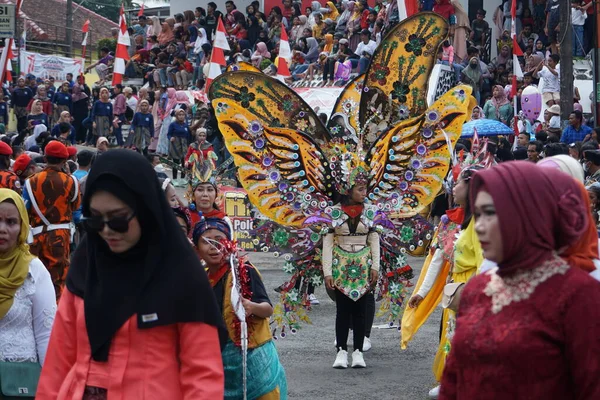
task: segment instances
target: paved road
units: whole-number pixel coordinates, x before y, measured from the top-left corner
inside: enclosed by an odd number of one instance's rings
[[[399,333],[397,329],[381,329],[373,328],[372,337],[373,349],[365,354],[367,369],[357,369],[337,370],[332,368],[336,353],[333,343],[335,338],[334,329],[335,305],[325,293],[324,287],[320,287],[315,292],[322,304],[313,307],[309,315],[314,324],[305,326],[295,335],[290,335],[276,342],[280,357],[287,374],[290,399],[342,399],[346,400],[381,399],[398,399],[415,400],[426,399],[428,390],[434,386],[435,382],[431,370],[432,361],[437,347],[441,313],[438,309],[422,328],[407,350],[401,351],[399,344]],[[277,292],[271,291],[289,276],[280,269],[284,261],[268,253],[249,253],[249,258],[260,270],[272,301],[276,302],[278,298]],[[412,259],[411,263],[417,277],[422,265],[423,259]],[[384,324],[384,320],[376,318],[375,325]],[[349,343],[351,348],[351,337]]]

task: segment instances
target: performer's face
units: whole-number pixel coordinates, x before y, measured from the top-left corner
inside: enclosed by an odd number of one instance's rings
[[[358,204],[363,204],[365,200],[367,189],[366,184],[357,184],[351,189],[350,196],[351,200],[355,203]]]
[[[200,258],[205,261],[206,265],[209,267],[219,267],[223,262],[225,256],[218,244],[220,242],[227,239],[227,236],[222,232],[216,229],[210,229],[203,233],[196,244]]]
[[[18,238],[21,230],[21,219],[16,205],[9,201],[0,202],[0,254],[7,253],[16,247]]]
[[[206,212],[211,210],[215,201],[216,197],[216,191],[213,185],[209,184],[200,184],[194,192],[194,196],[196,207],[201,211]]]

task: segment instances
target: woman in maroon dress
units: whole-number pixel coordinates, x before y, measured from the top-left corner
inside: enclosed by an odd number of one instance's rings
[[[600,284],[580,269],[571,267],[557,254],[579,240],[585,231],[587,216],[581,191],[574,179],[557,170],[541,168],[526,162],[511,162],[477,173],[472,180],[471,197],[476,223],[475,227],[486,258],[497,263],[498,267],[475,277],[469,282],[462,293],[452,348],[444,372],[439,399],[538,399],[551,400],[600,399]]]

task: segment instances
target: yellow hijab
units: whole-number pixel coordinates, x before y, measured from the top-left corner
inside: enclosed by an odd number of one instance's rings
[[[29,247],[27,244],[27,239],[29,231],[29,220],[25,205],[21,197],[13,190],[2,188],[0,191],[0,203],[7,201],[12,201],[16,206],[20,215],[21,225],[20,233],[15,247],[7,253],[0,253],[0,318],[3,318],[9,311],[13,303],[15,293],[23,284],[29,272],[29,264],[33,257],[29,251]]]
[[[330,11],[330,12],[325,15],[325,18],[329,18],[333,20],[334,22],[337,21],[338,18],[340,14],[336,7],[332,1],[330,1],[326,3],[328,9],[329,7]]]
[[[333,49],[333,42],[334,36],[331,34],[327,34],[324,36],[325,42],[325,43],[323,51],[329,53],[331,53]]]

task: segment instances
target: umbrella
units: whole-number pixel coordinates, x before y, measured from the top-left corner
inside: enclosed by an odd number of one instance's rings
[[[514,134],[514,130],[503,123],[499,121],[488,119],[477,119],[469,122],[463,125],[461,137],[466,138],[473,137],[475,129],[479,136],[488,136],[509,135]]]

